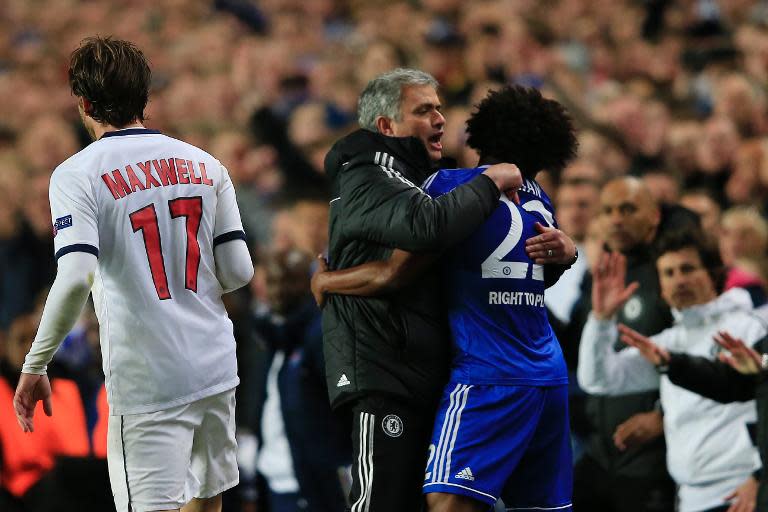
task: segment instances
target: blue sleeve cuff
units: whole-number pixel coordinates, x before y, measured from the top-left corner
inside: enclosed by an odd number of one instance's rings
[[[99,252],[97,247],[87,244],[74,244],[72,245],[66,246],[58,250],[55,254],[55,258],[58,262],[58,259],[67,254],[74,252],[83,252],[92,254],[98,258]]]
[[[222,234],[214,238],[213,242],[213,246],[216,247],[217,245],[235,240],[241,240],[246,241],[246,237],[245,232],[241,230],[236,230],[238,231],[233,231]]]

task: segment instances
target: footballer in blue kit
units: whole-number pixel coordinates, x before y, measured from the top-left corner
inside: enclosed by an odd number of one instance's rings
[[[560,346],[549,323],[544,303],[544,266],[533,262],[525,250],[525,240],[537,236],[536,224],[555,227],[553,208],[548,197],[534,180],[527,178],[519,192],[519,205],[503,195],[497,209],[479,230],[444,256],[443,261],[453,353],[451,377],[438,412],[424,484],[425,491],[461,494],[492,505],[500,496],[510,510],[570,510],[572,470],[567,404],[567,370]],[[485,168],[441,170],[428,179],[423,189],[432,196],[438,196],[469,180],[485,169]]]
[[[451,338],[452,359],[450,376],[437,411],[423,486],[429,512],[479,512],[488,510],[501,498],[508,511],[572,510],[572,458],[568,417],[567,370],[561,348],[549,322],[543,295],[577,257],[574,243],[557,228],[552,202],[534,178],[541,169],[557,174],[575,155],[577,143],[571,118],[560,103],[543,97],[536,89],[508,86],[488,94],[467,122],[467,145],[479,152],[481,167],[440,170],[428,178],[421,188],[435,198],[483,173],[486,165],[507,161],[518,166],[524,180],[520,189],[510,197],[502,195],[496,210],[471,236],[438,256],[416,255],[395,249],[387,262],[373,262],[342,271],[326,272],[320,292],[371,295],[386,293],[408,281],[419,269],[440,257]],[[390,275],[382,285],[380,275]]]
[[[468,145],[479,153],[481,164],[509,161],[519,166],[524,182],[514,201],[503,195],[495,212],[474,234],[447,252],[442,258],[446,287],[453,354],[451,372],[437,414],[423,488],[431,511],[483,511],[501,498],[508,511],[572,510],[572,458],[568,416],[567,371],[560,345],[550,325],[544,303],[545,288],[554,283],[566,266],[552,266],[553,248],[541,242],[544,233],[557,228],[551,201],[534,178],[543,169],[557,173],[575,156],[577,144],[571,119],[560,103],[544,98],[535,89],[513,86],[490,92],[467,121]],[[481,167],[473,169],[441,170],[427,180],[422,188],[432,196],[442,195],[482,171]]]

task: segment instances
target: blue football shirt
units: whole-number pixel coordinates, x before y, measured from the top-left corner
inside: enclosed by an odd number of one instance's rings
[[[518,194],[522,203],[518,206],[502,194],[498,207],[488,220],[469,237],[448,252],[443,260],[449,319],[453,343],[452,378],[467,384],[558,385],[567,383],[567,370],[559,343],[550,325],[544,303],[545,288],[543,266],[534,264],[525,251],[525,240],[538,234],[534,226],[535,222],[556,227],[551,200],[534,180],[526,180]],[[424,184],[423,189],[433,197],[437,197],[470,180],[483,171],[485,167],[466,169],[443,169],[429,177]]]

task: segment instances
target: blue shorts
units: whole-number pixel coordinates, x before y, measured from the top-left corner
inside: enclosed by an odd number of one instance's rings
[[[424,493],[438,492],[464,495],[493,506],[500,496],[507,509],[517,511],[571,511],[572,479],[572,459],[568,415],[568,396],[567,385],[548,387],[485,385],[467,385],[453,382],[446,387],[436,419],[425,477]]]

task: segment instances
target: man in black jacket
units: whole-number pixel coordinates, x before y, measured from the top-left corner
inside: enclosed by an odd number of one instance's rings
[[[441,418],[436,422],[428,464],[424,486],[430,511],[483,510],[505,490],[513,490],[504,497],[506,505],[561,506],[570,500],[571,463],[565,403],[547,402],[551,412],[542,426],[526,406],[510,398],[511,394],[532,392],[538,385],[563,398],[565,371],[561,353],[551,330],[535,327],[547,322],[543,308],[518,308],[488,301],[484,286],[497,290],[516,290],[524,282],[533,283],[537,277],[502,278],[502,268],[532,262],[545,265],[538,287],[542,293],[546,283],[553,283],[573,261],[576,252],[573,242],[557,235],[557,228],[544,228],[542,223],[554,223],[547,195],[539,192],[533,177],[539,169],[558,170],[575,154],[576,141],[571,123],[564,109],[554,101],[543,99],[536,90],[516,86],[490,92],[467,123],[468,144],[479,152],[481,165],[505,160],[517,162],[527,181],[520,194],[521,205],[500,204],[494,217],[450,251],[447,260],[463,262],[456,267],[444,260],[443,277],[454,283],[442,288],[450,303],[454,359],[450,384],[445,388],[439,416],[454,426],[446,427]],[[396,250],[390,259],[339,271],[318,273],[313,279],[313,292],[320,303],[324,292],[369,296],[387,294],[406,284],[431,262],[430,258]],[[473,169],[441,170],[428,179],[423,188],[436,197],[484,170],[484,166]],[[479,281],[488,281],[482,261],[502,248],[505,252],[495,285],[481,285]],[[541,234],[526,239],[525,248],[502,244],[515,237],[520,243],[524,230]],[[472,387],[472,398],[456,399],[455,382]],[[472,340],[472,356],[466,359],[467,334]],[[512,408],[501,412],[486,401],[492,396],[491,402]],[[547,354],[554,344],[553,355],[529,358],[529,353]],[[460,286],[447,274],[462,274]],[[448,460],[463,470],[450,472]],[[537,434],[519,434],[530,426]],[[521,481],[528,492],[523,492],[515,483]],[[491,460],[505,460],[502,468]],[[535,210],[541,217],[527,214]],[[534,472],[536,484],[529,482]],[[503,436],[485,434],[504,432]],[[532,441],[546,437],[547,442]]]
[[[323,324],[326,376],[332,407],[353,411],[353,483],[350,497],[351,511],[417,511],[421,505],[421,484],[435,409],[448,373],[449,350],[447,325],[438,293],[439,277],[435,271],[427,271],[415,282],[392,295],[366,298],[336,295],[329,297],[323,312]],[[440,111],[436,80],[427,74],[416,70],[396,69],[372,80],[360,96],[358,116],[361,129],[338,141],[326,157],[325,170],[332,182],[333,198],[330,211],[329,269],[344,269],[372,261],[386,260],[394,247],[417,253],[438,251],[466,237],[492,213],[498,204],[499,191],[515,191],[523,183],[519,170],[511,165],[492,166],[473,180],[434,201],[417,186],[432,172],[432,166],[441,156],[444,119]]]
[[[576,465],[574,473],[574,510],[599,510],[603,512],[670,512],[674,509],[675,487],[665,468],[665,452],[661,412],[657,410],[658,392],[653,391],[616,396],[587,396],[583,408],[587,420],[585,454]],[[637,290],[618,313],[619,321],[648,336],[658,333],[672,324],[672,317],[668,307],[660,297],[656,270],[650,249],[659,232],[661,212],[647,188],[638,178],[620,177],[608,182],[601,191],[599,221],[605,236],[606,249],[623,253],[627,259],[626,282],[641,282],[644,286]],[[573,310],[571,326],[580,338],[582,328],[591,309],[591,275],[587,274],[589,281]],[[619,344],[614,349],[620,350],[625,347]],[[572,403],[575,410],[580,404]]]

